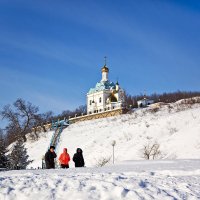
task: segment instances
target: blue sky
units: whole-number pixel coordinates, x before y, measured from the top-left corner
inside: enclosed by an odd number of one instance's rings
[[[119,0],[92,0],[56,1],[22,0],[14,1],[0,0],[0,85],[1,89],[0,102],[0,109],[6,104],[13,102],[20,97],[39,106],[41,112],[51,110],[57,113],[67,109],[73,109],[80,105],[85,104],[86,94],[90,87],[94,86],[101,78],[101,68],[104,63],[104,55],[108,57],[109,76],[112,81],[119,80],[120,85],[129,93],[133,95],[142,93],[165,92],[180,90],[186,90],[199,91],[200,85],[200,1],[152,0],[145,1]]]

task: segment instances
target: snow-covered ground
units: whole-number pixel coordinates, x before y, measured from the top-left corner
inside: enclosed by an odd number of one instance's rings
[[[162,158],[167,159],[200,159],[200,104],[188,105],[180,104],[180,101],[169,105],[164,105],[156,112],[152,111],[153,108],[141,109],[136,111],[131,114],[127,114],[119,116],[88,121],[76,123],[71,125],[62,132],[58,149],[58,155],[62,152],[64,147],[68,148],[68,151],[71,157],[72,157],[78,147],[82,148],[85,159],[86,166],[89,167],[96,166],[99,160],[103,158],[109,159],[112,155],[112,141],[116,140],[115,153],[115,159],[117,163],[126,160],[138,160],[143,159],[141,150],[146,143],[157,141],[160,145],[160,149],[162,153]],[[31,160],[34,160],[30,167],[36,168],[41,167],[41,159],[49,145],[52,134],[52,131],[47,133],[41,133],[42,137],[36,142],[28,140],[26,147]],[[70,167],[74,166],[73,162],[70,162]]]
[[[72,161],[70,163],[70,169],[65,170],[61,169],[49,170],[29,170],[0,172],[0,200],[29,200],[36,199],[59,200],[70,199],[75,200],[102,199],[111,200],[122,199],[141,200],[156,199],[161,200],[170,199],[177,200],[182,199],[187,200],[193,200],[200,199],[200,104],[182,104],[181,101],[173,104],[163,105],[157,110],[156,104],[146,109],[140,109],[130,114],[95,120],[76,123],[71,125],[63,131],[60,140],[57,153],[59,155],[66,146],[71,157],[72,157],[78,147],[82,148],[86,164],[86,168],[76,169]],[[53,131],[45,133],[41,133],[39,140],[35,141],[31,140],[29,134],[28,140],[25,144],[29,157],[33,161],[28,168],[36,168],[41,167],[42,157],[49,146]],[[161,153],[160,160],[152,161],[145,161],[142,157],[142,153],[141,149],[147,144],[156,141],[160,146]],[[107,166],[101,168],[95,167],[102,159],[108,159],[111,158]],[[115,166],[112,165],[112,140],[116,140],[115,153]]]
[[[133,200],[150,200],[154,199],[159,200],[195,200],[200,199],[200,160],[159,160],[155,161],[124,161],[114,166],[110,166],[99,168],[82,168],[78,169],[73,168],[69,169],[41,170],[30,170],[14,171],[0,172],[0,200],[33,200],[37,199],[42,200],[100,200],[116,200],[120,199]]]

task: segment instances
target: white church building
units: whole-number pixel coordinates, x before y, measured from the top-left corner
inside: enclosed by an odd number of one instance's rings
[[[102,74],[102,78],[100,82],[97,82],[95,87],[94,88],[90,88],[89,92],[87,94],[87,114],[99,113],[109,111],[115,109],[117,109],[122,108],[124,101],[124,93],[123,89],[121,89],[118,82],[116,83],[109,81],[108,75],[109,73],[109,69],[105,64],[102,68],[101,70]]]

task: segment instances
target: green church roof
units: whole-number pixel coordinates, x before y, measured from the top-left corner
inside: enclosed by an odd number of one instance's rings
[[[89,92],[87,93],[90,94],[95,93],[100,91],[107,90],[115,89],[115,84],[113,82],[107,81],[103,82],[105,81],[100,81],[102,82],[98,82],[95,87],[96,88],[90,88]]]

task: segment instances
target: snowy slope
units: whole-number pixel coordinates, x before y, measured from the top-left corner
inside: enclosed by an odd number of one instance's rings
[[[118,200],[122,199],[131,200],[195,200],[200,199],[200,160],[161,160],[159,161],[126,161],[113,166],[98,168],[82,168],[78,169],[73,168],[69,169],[43,170],[26,170],[16,171],[0,172],[0,200],[33,200],[37,199],[42,200],[92,200]]]
[[[156,112],[152,111],[153,108],[142,109],[132,112],[134,113],[113,117],[100,119],[76,123],[71,125],[62,132],[61,139],[58,149],[58,154],[62,153],[62,148],[67,147],[70,155],[72,157],[78,146],[83,149],[86,165],[87,167],[96,165],[99,159],[104,158],[109,158],[112,154],[112,148],[111,144],[114,139],[116,141],[115,154],[116,163],[117,162],[128,160],[135,160],[142,159],[141,154],[141,148],[150,141],[157,141],[160,145],[162,153],[162,158],[169,159],[200,159],[200,104],[195,104],[191,106],[185,105],[181,105],[180,102],[168,105],[164,105]],[[29,166],[36,167],[40,166],[41,158],[44,154],[49,144],[51,137],[49,136],[53,133],[48,133],[48,137],[42,137],[42,139],[36,142],[28,142],[26,145],[30,158],[36,160]],[[73,162],[71,162],[69,167],[73,167]]]
[[[28,142],[25,143],[25,148],[27,148],[27,154],[29,155],[29,159],[34,161],[30,164],[29,168],[34,167],[32,168],[37,168],[42,166],[42,158],[47,150],[50,143],[51,138],[53,133],[53,131],[50,131],[46,133],[40,133],[40,139],[36,141],[32,141],[29,136],[28,138]]]

